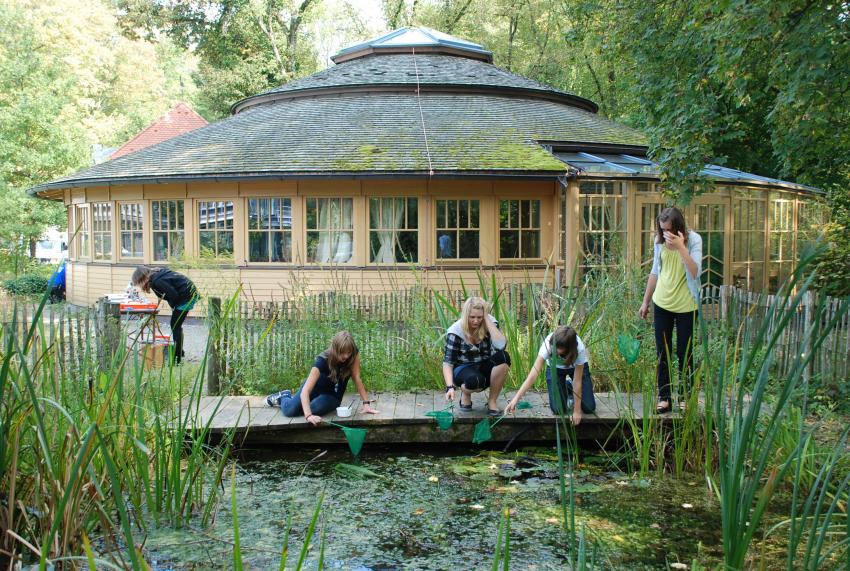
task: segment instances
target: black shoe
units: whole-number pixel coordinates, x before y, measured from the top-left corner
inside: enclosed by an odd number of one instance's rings
[[[670,413],[672,409],[671,402],[668,400],[662,400],[657,403],[656,410],[656,414],[661,415],[665,414]]]

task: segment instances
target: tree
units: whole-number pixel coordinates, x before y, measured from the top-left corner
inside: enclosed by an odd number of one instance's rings
[[[121,25],[128,37],[156,37],[163,33],[184,49],[193,51],[200,60],[195,79],[200,88],[198,99],[201,112],[212,119],[227,115],[232,104],[240,99],[277,86],[296,78],[311,74],[319,68],[309,25],[321,0],[233,0],[185,2],[178,0],[119,0]]]

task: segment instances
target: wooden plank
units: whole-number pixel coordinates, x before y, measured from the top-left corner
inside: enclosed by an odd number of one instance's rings
[[[408,423],[413,419],[415,411],[415,393],[406,392],[397,395],[397,397],[394,414],[394,422],[404,424]]]
[[[378,422],[382,424],[392,424],[395,419],[395,409],[400,396],[396,393],[383,393],[379,403],[374,403],[372,406],[381,412],[377,415],[371,415],[369,414],[363,415],[367,421],[374,422]]]
[[[417,392],[415,395],[415,404],[412,418],[419,420],[432,420],[424,414],[433,410],[433,393],[429,391],[427,392]]]
[[[222,430],[236,425],[237,420],[242,415],[247,413],[247,411],[243,412],[245,408],[245,402],[244,397],[225,397],[227,400],[222,403],[222,407],[216,412],[210,424],[210,429]],[[239,422],[242,422],[240,418]]]

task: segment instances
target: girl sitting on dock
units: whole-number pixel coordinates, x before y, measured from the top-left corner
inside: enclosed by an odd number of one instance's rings
[[[450,326],[446,334],[443,372],[447,400],[453,400],[456,387],[461,390],[460,406],[461,411],[472,411],[472,393],[490,389],[487,404],[488,413],[491,417],[500,415],[497,400],[502,389],[510,366],[510,358],[506,351],[506,339],[499,329],[494,317],[489,314],[487,303],[479,297],[470,297],[463,305],[460,319]]]
[[[318,426],[322,421],[321,416],[340,406],[349,379],[353,379],[363,405],[362,412],[370,414],[378,414],[379,410],[373,409],[360,375],[360,361],[358,349],[351,334],[347,331],[340,331],[334,335],[329,348],[317,356],[307,378],[298,390],[293,394],[288,389],[267,396],[266,401],[269,406],[274,407],[279,406],[283,414],[288,417],[304,415],[309,423]]]
[[[572,422],[575,426],[580,424],[583,412],[587,414],[595,412],[596,406],[586,348],[574,328],[567,326],[559,326],[545,339],[540,348],[536,359],[527,377],[506,408],[506,413],[514,412],[520,399],[534,383],[538,376],[552,356],[553,345],[557,356],[557,380],[553,379],[551,367],[546,367],[546,377],[550,406],[554,414],[567,414],[572,407]]]

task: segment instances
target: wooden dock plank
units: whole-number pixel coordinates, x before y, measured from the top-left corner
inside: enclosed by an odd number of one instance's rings
[[[415,393],[405,392],[397,395],[393,421],[398,424],[408,424],[413,417],[415,409]]]
[[[469,443],[474,425],[486,416],[485,395],[475,394],[473,411],[461,412],[455,405],[453,426],[445,432],[438,429],[435,420],[426,414],[432,411],[445,409],[447,405],[442,391],[419,391],[415,392],[387,392],[373,394],[377,401],[373,406],[382,412],[378,415],[368,415],[359,410],[354,417],[339,420],[340,424],[362,427],[370,429],[368,441],[389,443],[400,442],[450,442]],[[263,397],[227,396],[223,397],[203,397],[194,427],[199,427],[209,421],[211,430],[216,435],[234,428],[240,436],[237,440],[240,444],[285,442],[308,444],[345,442],[341,431],[329,425],[317,428],[308,425],[304,417],[286,418],[278,408],[267,407]],[[543,391],[530,391],[523,398],[532,404],[532,409],[522,409],[500,421],[493,431],[495,441],[507,441],[514,438],[531,441],[551,439],[554,430],[553,415],[548,406],[547,394]],[[643,415],[641,395],[629,394],[598,393],[597,398],[597,415],[588,414],[578,431],[579,438],[591,439],[604,438],[621,425],[621,415],[633,415],[637,420]],[[325,420],[336,420],[335,413],[327,413]],[[675,420],[674,415],[665,415],[664,422]],[[503,398],[510,399],[515,392],[507,391]]]

